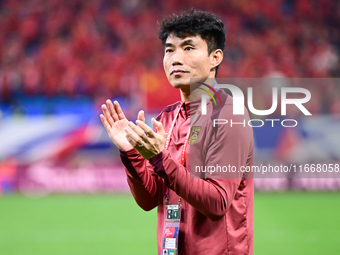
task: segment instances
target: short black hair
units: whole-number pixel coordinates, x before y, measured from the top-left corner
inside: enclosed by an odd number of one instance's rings
[[[219,49],[224,50],[226,41],[226,34],[223,22],[215,15],[211,13],[199,10],[193,9],[188,10],[190,11],[185,11],[178,14],[174,14],[171,16],[164,18],[160,25],[159,38],[162,42],[164,48],[167,39],[169,35],[173,33],[176,36],[180,38],[184,38],[189,35],[195,36],[198,35],[204,40],[205,40],[208,46],[208,54],[210,55],[214,50]],[[216,68],[216,75],[218,69],[219,65]]]

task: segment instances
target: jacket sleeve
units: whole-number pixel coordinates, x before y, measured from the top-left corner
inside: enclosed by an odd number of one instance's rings
[[[206,174],[205,178],[194,178],[190,177],[190,170],[181,165],[178,161],[174,160],[168,151],[164,150],[149,160],[157,174],[164,179],[165,184],[174,191],[193,207],[212,220],[218,220],[225,215],[238,189],[242,182],[243,173],[237,172],[230,175],[223,175],[214,173]],[[253,134],[250,127],[235,127],[231,128],[226,126],[218,129],[212,136],[212,141],[209,145],[209,149],[206,151],[204,164],[207,166],[233,166],[238,169],[252,162]],[[196,169],[192,164],[195,155],[190,155],[191,170]],[[244,118],[242,115],[237,121],[241,122]]]
[[[148,163],[135,149],[132,149],[128,151],[120,151],[120,156],[122,161],[124,165],[127,176],[127,181],[133,196],[138,205],[144,210],[147,211],[151,210],[157,206],[158,200],[158,182],[160,178],[157,175],[152,169]]]

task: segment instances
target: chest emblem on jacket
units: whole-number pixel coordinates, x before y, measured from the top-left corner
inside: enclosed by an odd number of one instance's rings
[[[189,141],[189,144],[191,144],[195,143],[198,139],[199,134],[201,130],[201,127],[192,127]]]

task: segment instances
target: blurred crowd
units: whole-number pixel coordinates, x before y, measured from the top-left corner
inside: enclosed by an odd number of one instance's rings
[[[82,97],[99,104],[103,103],[106,98],[122,98],[135,103],[146,104],[149,110],[157,110],[179,98],[174,96],[164,74],[162,63],[163,51],[158,35],[157,22],[165,15],[192,7],[213,12],[219,16],[226,25],[227,41],[223,62],[219,71],[219,77],[237,77],[241,78],[264,77],[336,78],[340,76],[340,2],[336,0],[232,0],[228,1],[210,0],[170,0],[166,1],[146,0],[88,0],[31,0],[27,1],[11,0],[1,0],[0,8],[0,106],[20,107],[20,102],[30,98],[41,97],[48,99],[60,97],[72,99]],[[340,93],[335,85],[312,86],[313,101],[311,105],[313,113],[340,113]]]

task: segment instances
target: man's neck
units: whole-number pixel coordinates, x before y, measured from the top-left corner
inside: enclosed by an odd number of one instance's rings
[[[192,88],[189,86],[185,86],[181,88],[180,87],[180,91],[181,101],[184,102],[189,102],[191,98],[191,100],[195,100],[201,97],[201,95],[205,93],[204,91],[200,89],[196,89]],[[205,81],[205,83],[211,86],[214,84],[215,80],[216,79],[209,79]]]
[[[190,100],[190,87],[188,88],[181,88],[180,91],[181,101],[184,102],[189,102]]]

